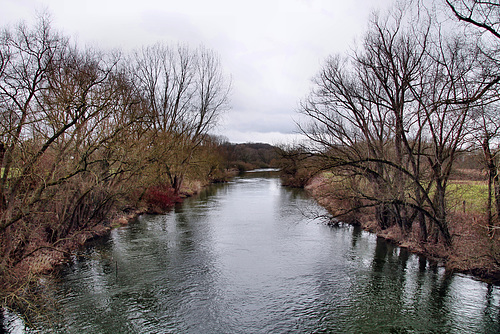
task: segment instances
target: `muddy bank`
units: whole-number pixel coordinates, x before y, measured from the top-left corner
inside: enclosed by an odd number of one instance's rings
[[[449,229],[452,236],[452,245],[447,247],[441,243],[421,242],[417,230],[404,234],[398,225],[393,226],[382,230],[375,220],[375,212],[373,208],[366,208],[348,213],[342,218],[342,222],[361,226],[364,230],[368,231],[414,253],[423,255],[444,267],[449,273],[457,272],[471,274],[486,281],[496,284],[500,284],[500,230],[489,235],[485,215],[475,212],[453,211],[449,213]],[[305,188],[315,199],[333,215],[338,214],[339,207],[348,208],[351,203],[347,200],[341,200],[337,194],[339,190],[332,186],[321,176],[316,176],[309,182]]]

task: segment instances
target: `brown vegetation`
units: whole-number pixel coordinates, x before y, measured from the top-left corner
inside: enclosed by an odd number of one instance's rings
[[[67,38],[52,30],[48,17],[41,17],[33,28],[22,24],[12,29],[6,27],[0,33],[0,298],[7,303],[23,297],[18,293],[31,289],[31,279],[48,271],[68,257],[70,251],[90,239],[107,233],[110,224],[123,224],[137,212],[166,210],[186,195],[198,191],[201,185],[224,176],[224,165],[218,153],[219,140],[209,134],[228,105],[229,85],[216,54],[202,47],[195,49],[184,46],[173,47],[160,44],[143,48],[128,56],[119,52],[105,53],[95,49],[80,49]]]
[[[328,58],[313,81],[314,85],[309,95],[301,104],[299,111],[305,117],[299,128],[309,141],[301,147],[287,149],[284,156],[291,161],[289,173],[285,170],[286,183],[295,176],[297,185],[303,185],[308,176],[319,175],[310,186],[320,202],[326,205],[335,218],[362,225],[380,235],[421,252],[445,259],[449,268],[498,274],[496,230],[500,227],[500,179],[498,169],[498,139],[500,135],[499,96],[500,72],[498,26],[498,3],[467,0],[450,0],[437,7],[428,6],[426,1],[399,2],[385,15],[373,15],[368,31],[351,53],[346,55],[333,55]],[[456,22],[441,19],[443,14],[457,18]],[[465,257],[468,252],[474,252],[471,260]],[[458,25],[467,32],[457,32]],[[470,168],[481,171],[469,173]],[[475,194],[464,197],[467,192]]]
[[[225,163],[227,169],[235,169],[241,172],[259,168],[272,168],[277,166],[279,155],[279,150],[277,147],[264,143],[250,143],[234,144],[226,142],[219,147],[219,152]]]
[[[421,237],[416,229],[406,233],[397,224],[383,229],[376,219],[375,209],[367,207],[361,208],[358,203],[353,203],[354,199],[345,193],[349,187],[343,186],[341,182],[333,182],[329,176],[319,175],[311,179],[305,189],[324,207],[335,217],[341,211],[342,213],[341,220],[346,223],[359,225],[364,229],[413,252],[424,255],[430,259],[442,264],[449,272],[458,272],[469,273],[495,283],[500,283],[500,231],[489,232],[486,214],[471,210],[464,213],[461,207],[449,213],[449,226],[452,239],[451,245],[448,247],[441,243],[421,242]],[[478,173],[474,172],[468,175],[472,177]]]

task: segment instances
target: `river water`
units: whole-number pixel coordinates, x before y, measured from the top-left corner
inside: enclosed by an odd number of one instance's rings
[[[59,280],[50,284],[52,311],[41,320],[33,321],[29,326],[11,313],[4,314],[7,331],[14,333],[320,333],[500,333],[500,289],[465,275],[445,275],[444,270],[420,257],[378,239],[373,235],[350,226],[329,227],[319,218],[313,218],[324,213],[303,191],[284,188],[274,173],[256,171],[237,178],[227,184],[211,187],[199,196],[187,200],[166,215],[143,216],[129,226],[114,230],[108,240],[95,245],[78,256],[63,272]]]

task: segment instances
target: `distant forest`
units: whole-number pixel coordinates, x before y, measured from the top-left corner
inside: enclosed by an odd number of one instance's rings
[[[237,169],[240,171],[244,171],[259,168],[265,168],[276,167],[278,164],[279,154],[279,150],[277,147],[264,143],[253,143],[235,144],[226,142],[219,147],[221,154],[226,162],[226,168],[231,169]]]

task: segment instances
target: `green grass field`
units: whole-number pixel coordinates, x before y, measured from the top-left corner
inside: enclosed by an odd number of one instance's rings
[[[447,194],[447,198],[450,209],[460,211],[464,210],[464,202],[465,204],[465,211],[468,212],[486,213],[488,194],[488,184],[483,181],[459,181],[448,184]]]
[[[448,208],[453,211],[464,211],[464,200],[465,202],[465,211],[471,213],[486,213],[488,194],[488,185],[486,181],[462,180],[457,181],[450,181],[447,187],[447,198]],[[321,175],[326,179],[332,181],[342,182],[343,178],[336,176],[330,172],[326,172]],[[430,195],[432,196],[432,190]]]
[[[9,171],[8,179],[9,178],[16,177],[20,176],[20,169],[16,168],[14,168]],[[2,167],[0,173],[0,177],[3,177],[5,168]]]

